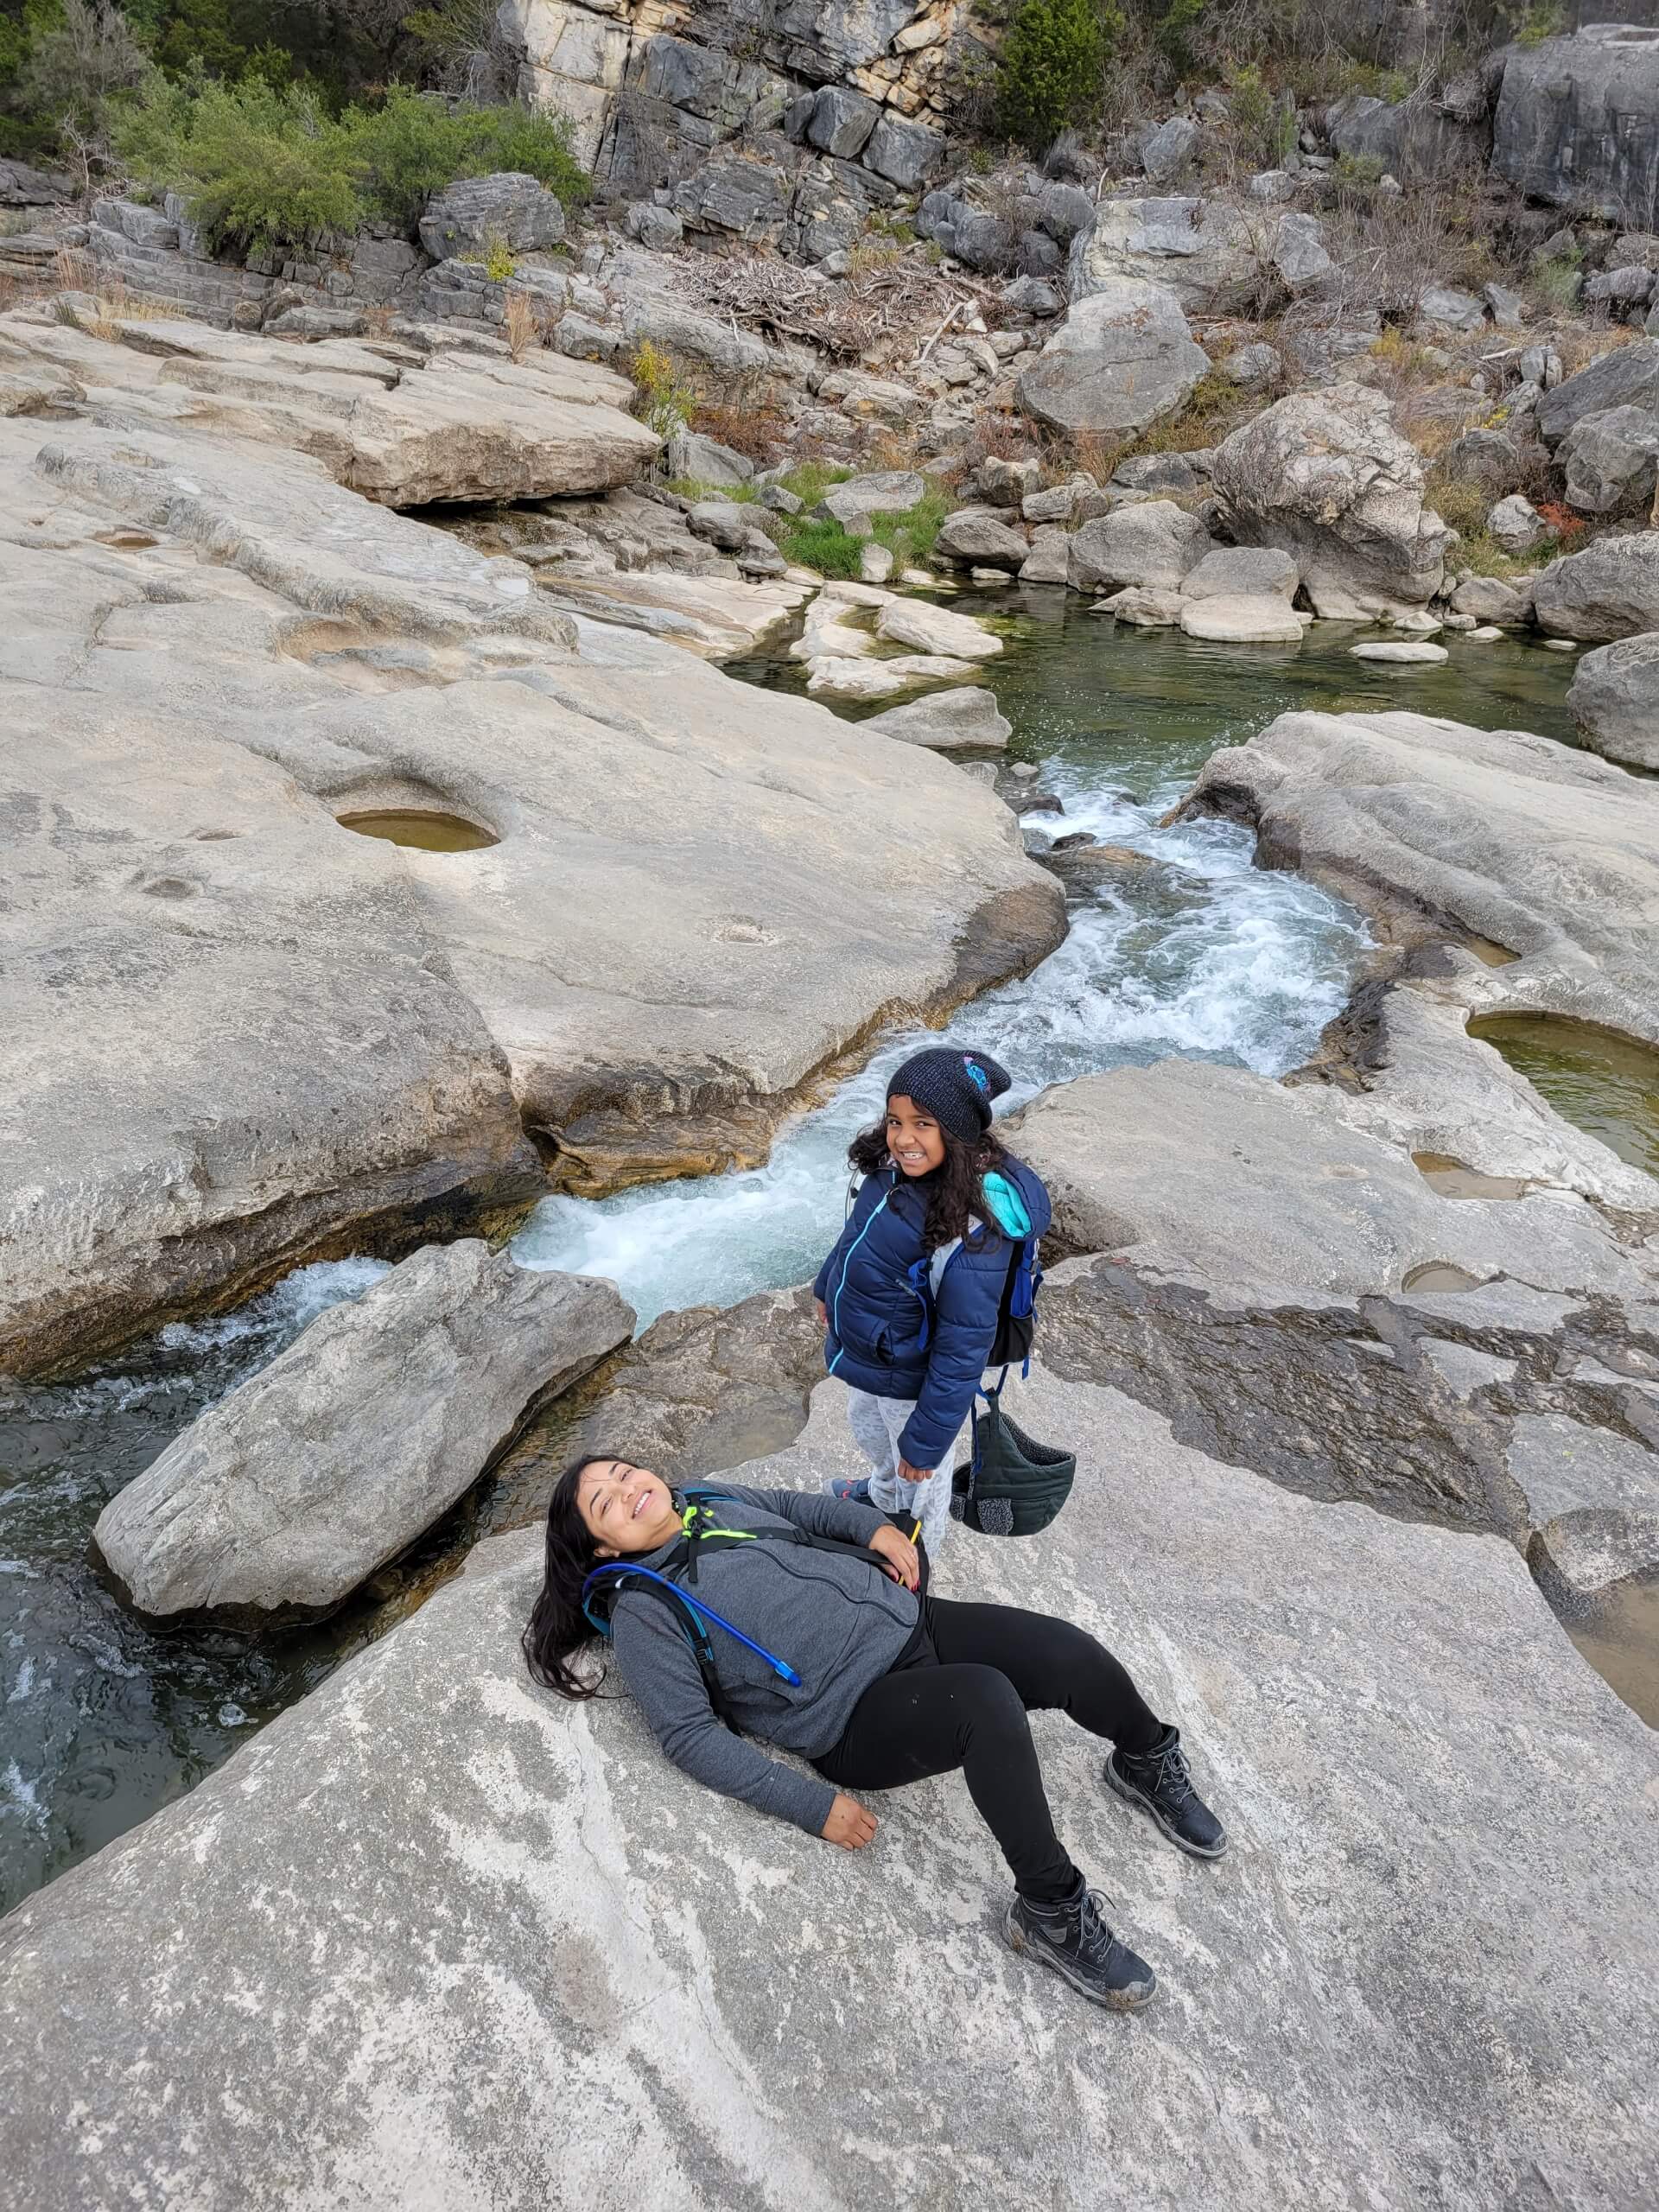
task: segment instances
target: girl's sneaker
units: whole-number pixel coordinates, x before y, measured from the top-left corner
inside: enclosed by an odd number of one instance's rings
[[[870,1503],[868,1478],[827,1478],[822,1486],[825,1493],[842,1502],[851,1502],[867,1504]]]
[[[1080,1880],[1072,1897],[1057,1904],[1041,1905],[1016,1894],[1005,1918],[1004,1932],[1011,1948],[1055,1969],[1088,2000],[1116,2011],[1136,2011],[1149,2002],[1157,1989],[1153,1968],[1116,1937],[1100,1913],[1101,1899]]]

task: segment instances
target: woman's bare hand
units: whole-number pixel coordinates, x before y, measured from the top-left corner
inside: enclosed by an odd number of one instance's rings
[[[930,1468],[918,1468],[901,1457],[898,1460],[896,1471],[898,1479],[908,1484],[917,1485],[930,1481],[936,1470]]]
[[[877,1530],[869,1541],[869,1548],[886,1561],[887,1573],[913,1592],[918,1587],[919,1580],[919,1560],[915,1547],[896,1527],[888,1523]]]
[[[814,1300],[819,1325],[823,1328],[828,1328],[828,1313],[825,1303],[821,1298]]]
[[[845,1850],[855,1851],[866,1847],[874,1836],[878,1825],[875,1817],[849,1796],[837,1792],[821,1834],[824,1840]]]

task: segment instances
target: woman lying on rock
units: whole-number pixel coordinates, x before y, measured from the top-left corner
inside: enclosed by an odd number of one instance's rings
[[[1122,1664],[1089,1634],[1063,1621],[1007,1606],[944,1601],[925,1595],[918,1551],[877,1509],[853,1499],[711,1483],[675,1493],[653,1472],[603,1456],[578,1461],[556,1483],[547,1515],[545,1580],[523,1640],[532,1676],[569,1699],[591,1698],[599,1682],[574,1662],[584,1644],[608,1634],[622,1675],[669,1758],[694,1778],[849,1851],[868,1844],[878,1822],[849,1790],[889,1789],[960,1769],[1015,1878],[1004,1926],[1011,1947],[1054,1968],[1090,2000],[1122,2011],[1145,2005],[1156,1986],[1151,1967],[1113,1936],[1087,1883],[1057,1837],[1026,1714],[1056,1708],[1114,1746],[1104,1764],[1106,1786],[1150,1816],[1174,1845],[1199,1859],[1220,1856],[1226,1836],[1193,1789],[1178,1731],[1153,1714]],[[778,1745],[810,1762],[818,1779],[770,1758],[746,1736]]]
[[[1010,1089],[1010,1075],[987,1053],[937,1046],[912,1055],[892,1076],[883,1120],[853,1141],[848,1157],[863,1179],[841,1235],[814,1282],[829,1372],[850,1384],[849,1420],[855,1439],[875,1471],[868,1479],[832,1482],[832,1493],[920,1521],[925,1545],[936,1557],[948,1529],[956,1447],[1012,1306],[1022,1321],[1030,1315],[1038,1241],[1050,1225],[1050,1200],[1039,1176],[1004,1151],[990,1134],[994,1099]]]

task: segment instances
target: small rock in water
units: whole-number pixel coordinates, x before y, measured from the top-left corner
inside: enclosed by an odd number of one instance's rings
[[[1370,661],[1394,664],[1427,664],[1445,662],[1449,657],[1446,647],[1425,642],[1402,642],[1365,644],[1349,648],[1352,656]]]
[[[976,567],[970,569],[970,581],[973,584],[986,588],[1005,588],[1009,580],[1006,573],[998,569]]]
[[[1579,641],[1570,639],[1552,638],[1545,640],[1546,649],[1554,652],[1570,653],[1579,650]]]
[[[1430,637],[1437,633],[1442,626],[1441,620],[1424,610],[1412,610],[1395,616],[1391,626],[1395,629],[1423,637]]]
[[[220,1726],[228,1728],[242,1726],[246,1724],[247,1716],[243,1708],[233,1703],[227,1702],[219,1707],[217,1718]]]
[[[1499,641],[1504,633],[1497,625],[1484,625],[1469,630],[1466,633],[1466,641],[1485,643]]]
[[[1474,630],[1477,626],[1477,618],[1471,614],[1452,613],[1444,617],[1444,627],[1448,631],[1466,632]]]

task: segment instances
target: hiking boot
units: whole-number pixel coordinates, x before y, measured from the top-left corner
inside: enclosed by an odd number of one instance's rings
[[[1177,1729],[1170,1726],[1148,1752],[1131,1755],[1116,1748],[1108,1757],[1103,1775],[1109,1787],[1126,1801],[1147,1811],[1167,1839],[1189,1854],[1205,1859],[1218,1858],[1227,1848],[1227,1837],[1221,1823],[1197,1795]]]
[[[1148,2004],[1157,1986],[1152,1968],[1114,1936],[1100,1912],[1101,1899],[1080,1878],[1071,1898],[1055,1904],[1038,1904],[1016,1893],[1005,1917],[1004,1932],[1011,1948],[1055,1969],[1087,1999],[1112,2010],[1135,2011]]]
[[[822,1485],[824,1493],[840,1501],[867,1504],[870,1503],[868,1478],[828,1478]]]

